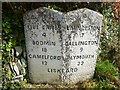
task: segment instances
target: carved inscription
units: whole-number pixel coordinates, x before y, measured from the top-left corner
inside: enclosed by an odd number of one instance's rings
[[[66,14],[45,8],[40,8],[36,10],[34,10],[24,15],[24,24],[25,30],[26,44],[28,61],[30,73],[31,81],[36,83],[41,82],[45,82],[56,83],[60,82],[61,83],[68,83],[68,84],[72,83],[76,83],[81,80],[82,81],[86,79],[91,78],[91,76],[93,76],[97,56],[97,52],[99,44],[99,36],[101,27],[102,19],[102,15],[86,8],[74,11],[69,12]],[[94,14],[94,18],[90,16]]]

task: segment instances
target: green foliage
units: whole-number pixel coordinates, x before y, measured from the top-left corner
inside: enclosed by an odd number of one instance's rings
[[[90,3],[78,2],[73,3],[71,2],[66,3],[64,2],[57,2],[51,3],[53,2],[45,3],[41,3],[43,2],[37,3],[24,3],[20,2],[18,3],[3,3],[3,7],[2,28],[2,37],[3,41],[2,44],[3,56],[1,57],[3,61],[3,78],[4,76],[3,85],[3,89],[15,89],[25,87],[26,83],[28,80],[28,71],[25,72],[27,73],[24,77],[24,81],[22,82],[14,82],[14,83],[9,80],[13,77],[14,77],[14,74],[10,72],[9,67],[8,69],[9,57],[9,51],[11,47],[20,46],[22,46],[23,49],[25,49],[25,44],[23,22],[23,14],[27,11],[41,7],[47,7],[53,9],[60,10],[58,11],[66,12],[82,8],[88,8],[99,12],[103,14],[104,15],[102,31],[101,32],[101,38],[100,43],[101,41],[100,50],[101,52],[98,58],[99,61],[97,62],[96,67],[95,77],[95,81],[93,80],[84,82],[80,87],[85,88],[103,88],[101,89],[110,88],[115,88],[119,86],[119,81],[118,76],[120,76],[119,72],[117,68],[120,67],[119,58],[118,59],[119,53],[119,47],[118,40],[120,33],[118,21],[114,20],[112,8],[112,3],[97,3],[88,2]],[[42,85],[38,87],[42,87],[45,85]],[[49,85],[46,86],[49,87]]]
[[[113,11],[112,12],[113,5],[108,3],[104,3],[102,6],[102,13],[104,17],[103,20],[103,25],[101,33],[101,38],[100,43],[101,41],[100,47],[100,51],[101,51],[99,55],[97,65],[96,63],[96,68],[95,77],[98,81],[98,83],[97,87],[100,88],[104,89],[107,88],[119,88],[120,86],[120,81],[119,79],[120,75],[119,70],[120,64],[118,56],[119,58],[119,39],[118,41],[119,37],[119,27],[118,20],[117,22],[114,18]]]
[[[103,89],[107,89],[116,88],[116,86],[108,81],[106,80],[100,80],[98,83],[96,88]]]
[[[4,82],[3,85],[2,89],[5,90],[14,90],[18,89],[23,88],[23,83],[25,82]]]
[[[97,62],[96,66],[95,77],[98,81],[98,83],[97,87],[100,88],[114,88],[118,86],[114,83],[120,82],[116,80],[118,79],[115,78],[119,78],[119,75],[117,67],[113,65],[113,64],[108,61],[110,60],[106,60],[104,61]]]
[[[20,88],[22,86],[21,82],[11,82],[11,78],[12,78],[16,75],[10,71],[9,64],[9,51],[11,47],[20,46],[22,46],[23,50],[25,48],[24,39],[23,22],[21,18],[23,18],[21,17],[23,16],[19,17],[20,15],[18,12],[17,14],[12,11],[6,11],[8,12],[3,12],[2,23],[2,40],[3,38],[2,47],[3,52],[2,56],[4,57],[2,57],[3,63],[2,61],[3,65],[3,89],[13,89]]]
[[[118,45],[119,41],[118,43],[119,39],[118,41],[119,36],[118,38],[119,30],[119,26],[118,22],[114,19],[114,15],[112,10],[113,6],[112,4],[103,4],[102,10],[103,9],[102,13],[104,17],[103,20],[103,27],[101,33],[101,41],[100,39],[101,43],[100,48],[101,52],[99,56],[99,60],[111,60],[111,62],[115,62],[114,64],[118,64],[117,62],[119,61],[118,59],[119,49],[118,51],[119,43]]]
[[[118,78],[119,76],[118,70],[116,66],[114,66],[109,60],[106,60],[102,61],[98,61],[96,65],[95,76],[93,80],[88,80],[79,85],[79,88],[97,88],[98,90],[101,89],[106,89],[115,88],[119,88],[119,82],[120,82]]]
[[[91,80],[87,80],[82,83],[78,85],[78,88],[96,88],[97,87],[97,83],[95,79]]]
[[[109,78],[110,75],[114,77],[115,76],[119,76],[118,72],[117,67],[115,67],[111,62],[110,64],[109,60],[104,60],[106,61],[97,62],[96,67],[96,69],[97,77],[100,78],[104,79]]]

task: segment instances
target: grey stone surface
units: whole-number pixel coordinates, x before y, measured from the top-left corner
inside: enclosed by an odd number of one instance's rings
[[[18,46],[15,47],[16,53],[17,56],[21,55],[22,51],[22,47]]]
[[[64,13],[54,10],[42,7],[35,10],[30,11],[25,13],[23,19],[24,17],[24,26],[25,32],[26,46],[29,69],[29,73],[31,82],[36,83],[48,83],[57,84],[61,83],[66,84],[74,84],[80,81],[81,82],[87,79],[89,79],[93,77],[95,69],[97,55],[99,44],[102,21],[103,16],[97,12],[90,10],[86,8],[81,9]]]
[[[25,50],[23,53],[23,57],[26,58],[27,56]]]

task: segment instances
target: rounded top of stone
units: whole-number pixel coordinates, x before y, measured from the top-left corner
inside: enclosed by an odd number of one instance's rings
[[[103,18],[103,15],[98,12],[91,10],[87,8],[82,8],[80,9],[67,12],[66,13],[56,10],[45,7],[41,7],[30,11],[27,11],[23,16],[24,20],[26,16],[26,15],[30,15],[30,14],[41,11],[42,12],[47,10],[47,11],[56,13],[60,14],[64,14],[64,15],[72,13],[84,13],[91,12],[102,18]]]
[[[104,16],[100,13],[96,11],[86,8],[82,8],[80,9],[79,9],[67,12],[68,13],[81,12],[81,13],[88,12],[96,13],[97,14],[101,17],[102,17]]]

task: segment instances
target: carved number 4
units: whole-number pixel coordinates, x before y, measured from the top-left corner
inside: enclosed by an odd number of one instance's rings
[[[42,36],[45,37],[46,37],[46,33],[43,33]]]

